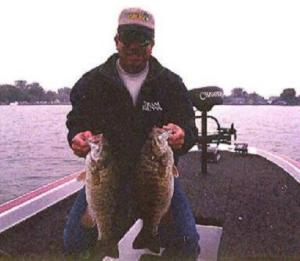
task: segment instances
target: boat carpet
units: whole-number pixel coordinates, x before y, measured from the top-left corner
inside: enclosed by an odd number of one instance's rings
[[[200,153],[196,151],[183,156],[179,163],[180,178],[189,199],[198,224],[210,224],[224,227],[218,254],[218,260],[300,260],[300,184],[278,166],[257,155],[242,155],[237,153],[221,152],[221,158],[217,164],[208,164],[208,174],[201,174]]]
[[[74,195],[50,207],[15,226],[5,231],[0,234],[0,261],[5,260],[20,260],[24,261],[43,260],[64,260],[63,249],[63,230],[67,219],[68,213],[76,197],[77,193],[74,194]]]

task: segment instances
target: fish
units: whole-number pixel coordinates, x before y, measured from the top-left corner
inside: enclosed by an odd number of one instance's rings
[[[88,206],[88,210],[98,230],[98,240],[95,247],[101,252],[102,257],[106,256],[114,258],[118,258],[119,256],[118,243],[114,237],[113,233],[114,227],[114,216],[116,211],[118,187],[119,182],[118,179],[118,168],[114,161],[109,145],[103,134],[99,134],[87,139],[91,149],[89,153],[87,154],[85,162],[85,178],[86,198]]]
[[[160,252],[158,229],[160,223],[165,214],[169,211],[174,190],[174,178],[178,177],[178,171],[174,163],[173,151],[168,144],[169,133],[161,128],[153,127],[141,151],[141,155],[137,163],[134,181],[134,196],[137,202],[137,217],[143,219],[143,227],[133,242],[133,249],[142,249],[147,248],[153,252],[158,253]]]

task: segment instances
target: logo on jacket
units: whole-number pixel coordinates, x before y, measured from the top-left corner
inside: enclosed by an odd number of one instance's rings
[[[143,101],[142,110],[145,111],[149,111],[147,112],[154,111],[163,111],[163,110],[159,102],[151,102]]]

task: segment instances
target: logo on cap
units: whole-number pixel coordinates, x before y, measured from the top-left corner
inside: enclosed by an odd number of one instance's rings
[[[149,14],[145,12],[128,12],[127,15],[128,19],[137,20],[139,20],[148,21],[150,18]]]

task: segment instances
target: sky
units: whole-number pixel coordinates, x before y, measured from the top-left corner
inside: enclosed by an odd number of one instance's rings
[[[181,76],[188,89],[213,85],[221,87],[227,95],[235,87],[244,88],[248,93],[255,92],[266,97],[279,96],[284,88],[294,88],[300,96],[300,2],[296,0],[197,0],[193,1],[159,0],[144,1],[129,0],[0,0],[0,84],[8,83],[13,84],[15,80],[25,80],[29,83],[38,81],[45,90],[56,90],[63,87],[71,87],[86,72],[102,63],[116,50],[113,38],[116,33],[118,15],[124,7],[140,7],[149,11],[154,15],[156,24],[155,43],[153,54],[162,64]]]

